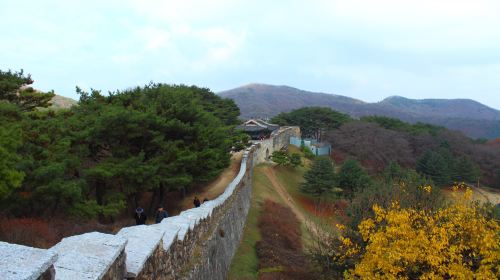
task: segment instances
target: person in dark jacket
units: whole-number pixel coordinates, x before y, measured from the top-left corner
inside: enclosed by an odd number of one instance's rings
[[[144,225],[147,219],[147,217],[145,213],[144,214],[144,209],[140,207],[137,207],[135,211],[135,213],[134,217],[137,225]]]
[[[168,217],[168,214],[166,210],[161,206],[159,206],[156,214],[155,221],[157,223],[161,223],[161,222],[163,219]]]
[[[201,203],[197,196],[196,195],[193,201],[194,206],[196,207],[200,207]]]

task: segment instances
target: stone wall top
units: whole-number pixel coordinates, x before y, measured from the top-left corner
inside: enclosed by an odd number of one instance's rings
[[[138,226],[127,227],[120,230],[116,235],[128,239],[128,241],[125,247],[125,252],[127,256],[126,261],[127,277],[136,277],[141,271],[146,261],[160,243],[165,232],[161,228],[143,225]]]
[[[0,265],[1,279],[4,280],[25,279],[30,280],[36,280],[45,272],[49,269],[57,259],[57,255],[53,252],[47,250],[34,248],[20,245],[3,242],[0,242]]]
[[[106,273],[117,258],[124,250],[128,240],[119,236],[95,232],[78,235],[65,238],[60,242],[49,250],[57,254],[58,258],[54,265],[56,270],[56,279],[101,279]]]

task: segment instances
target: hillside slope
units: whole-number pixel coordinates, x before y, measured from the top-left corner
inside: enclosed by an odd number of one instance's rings
[[[70,108],[78,103],[76,100],[66,97],[58,95],[56,95],[52,98],[51,103],[51,107],[54,108],[62,109],[66,109]]]
[[[310,92],[286,86],[279,86],[260,84],[251,84],[218,93],[223,97],[233,99],[240,108],[242,118],[263,117],[271,117],[281,112],[286,112],[299,108],[309,106],[319,106],[328,107],[355,117],[370,115],[380,115],[398,118],[411,123],[420,121],[444,126],[451,129],[461,131],[467,135],[473,137],[495,138],[500,136],[500,111],[494,109],[472,100],[466,99],[431,99],[417,100],[396,96],[389,97],[377,103],[369,103],[356,99],[340,95]]]

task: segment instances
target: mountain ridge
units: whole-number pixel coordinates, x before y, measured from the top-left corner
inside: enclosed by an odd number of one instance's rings
[[[218,92],[220,96],[233,99],[240,108],[242,118],[263,117],[271,117],[280,113],[307,106],[314,106],[329,107],[357,118],[368,115],[379,115],[397,118],[411,123],[422,122],[441,125],[454,130],[459,130],[471,137],[492,139],[500,136],[500,111],[471,99],[412,99],[396,95],[388,97],[378,102],[370,103],[351,97],[335,94],[308,91],[284,85],[279,86],[259,83],[252,83],[229,90]]]

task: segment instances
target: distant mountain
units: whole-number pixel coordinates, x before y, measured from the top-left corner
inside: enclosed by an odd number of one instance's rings
[[[369,103],[356,99],[340,95],[312,92],[302,90],[287,86],[278,86],[262,84],[251,84],[218,93],[223,97],[233,99],[240,108],[242,118],[263,117],[272,117],[281,112],[286,112],[299,108],[309,106],[318,106],[329,107],[335,110],[346,113],[354,117],[359,117],[369,115],[380,115],[398,118],[405,121],[413,123],[420,121],[444,126],[451,129],[462,131],[467,135],[476,138],[482,137],[492,139],[500,136],[500,111],[494,109],[469,99],[428,99],[418,100],[395,96],[389,97],[379,102]]]
[[[494,109],[486,106],[476,101],[469,99],[424,99],[420,100],[410,99],[398,96],[391,96],[376,104],[388,109],[397,110],[403,110],[408,113],[420,116],[421,115],[430,115],[451,118],[464,118],[464,113],[467,113],[467,119],[500,120],[500,111]]]
[[[250,84],[241,87],[218,93],[223,97],[229,98],[234,100],[240,108],[241,113],[241,117],[245,118],[254,117],[271,117],[281,112],[286,112],[306,106],[319,106],[338,107],[347,110],[353,110],[360,106],[365,105],[363,101],[344,96],[331,94],[310,92],[286,86],[276,86],[261,84]]]
[[[70,108],[78,103],[76,100],[66,97],[58,95],[55,95],[51,101],[52,105],[50,106],[53,108],[57,108],[66,109]]]

